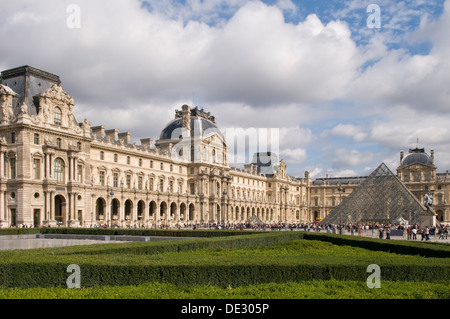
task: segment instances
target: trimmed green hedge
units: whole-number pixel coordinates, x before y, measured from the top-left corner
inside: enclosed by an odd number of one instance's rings
[[[103,265],[88,263],[80,263],[82,287],[138,285],[147,282],[154,282],[169,283],[177,285],[201,285],[212,284],[220,287],[237,286],[274,282],[274,283],[297,282],[313,280],[348,280],[365,282],[369,275],[367,271],[367,264],[342,264],[324,263],[320,264],[302,263],[295,265],[272,264],[268,261],[266,264],[256,265],[235,264],[199,265],[158,265],[154,266],[133,264],[127,265]],[[38,287],[65,287],[69,275],[66,271],[68,264],[47,262],[26,264],[24,263],[0,264],[0,270],[1,286],[6,288],[15,287],[23,288]],[[448,281],[450,274],[449,268],[444,268],[437,266],[429,266],[403,265],[382,265],[381,280],[394,281],[416,281],[439,282]]]
[[[240,236],[217,237],[203,238],[182,239],[166,241],[135,242],[92,245],[67,247],[59,248],[54,248],[52,252],[56,255],[86,254],[84,255],[103,255],[108,254],[115,255],[119,254],[142,255],[152,255],[171,252],[183,252],[204,249],[235,249],[270,246],[276,244],[280,244],[287,243],[293,240],[303,238],[303,233],[297,232],[282,233],[278,232],[267,232],[265,233],[254,233],[253,236],[244,235]]]
[[[39,234],[41,233],[41,229],[39,228],[2,228],[4,229],[0,229],[0,236],[15,235],[22,235],[35,234]]]
[[[273,283],[243,286],[229,286],[225,288],[209,285],[196,285],[176,286],[172,284],[156,283],[147,283],[138,285],[124,286],[97,287],[78,289],[55,288],[7,289],[0,290],[0,299],[353,299],[450,299],[450,285],[446,283],[408,282],[404,281],[400,282],[381,281],[381,289],[369,289],[362,281],[306,281],[299,283],[289,282],[281,284]]]
[[[305,232],[303,238],[309,240],[316,240],[330,242],[337,245],[345,245],[377,251],[382,251],[400,254],[413,255],[418,255],[426,257],[446,258],[450,258],[450,245],[445,243],[417,242],[413,241],[395,240],[380,239],[346,235],[328,234],[315,233]]]
[[[239,286],[271,282],[278,283],[317,280],[336,280],[367,281],[367,265],[375,263],[381,267],[381,279],[391,281],[408,281],[447,282],[450,277],[450,265],[444,255],[448,250],[448,245],[433,245],[421,243],[382,240],[336,235],[299,232],[237,232],[240,236],[215,237],[198,239],[188,239],[159,242],[138,242],[57,248],[23,251],[0,251],[0,287],[6,288],[15,287],[21,288],[40,287],[66,287],[66,281],[70,275],[66,270],[71,263],[81,266],[81,287],[138,285],[147,282],[156,282],[180,285],[216,285],[220,287]],[[392,255],[384,252],[397,252],[413,256]],[[424,258],[434,255],[442,258]],[[379,253],[373,250],[385,251]]]
[[[241,236],[158,242],[103,245],[60,248],[18,252],[1,252],[0,257],[0,286],[5,288],[16,287],[22,288],[39,287],[65,287],[69,274],[65,271],[70,264],[78,264],[81,269],[81,287],[135,285],[147,282],[158,282],[179,285],[202,285],[211,284],[221,287],[246,285],[273,282],[278,283],[314,280],[349,280],[366,281],[368,276],[367,265],[375,263],[381,266],[381,279],[391,281],[417,281],[440,282],[447,281],[450,276],[450,265],[445,259],[395,255],[373,252],[359,248],[339,247],[317,241],[293,241],[304,236],[303,232],[278,232]]]

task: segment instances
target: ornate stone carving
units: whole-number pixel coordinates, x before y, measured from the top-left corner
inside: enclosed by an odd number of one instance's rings
[[[69,107],[69,111],[72,111],[73,106],[75,105],[74,102],[73,98],[68,95],[63,89],[61,85],[54,84],[51,88],[39,94],[38,96],[42,98],[51,100],[56,101],[68,106]]]
[[[13,97],[15,97],[19,95],[16,93],[10,88],[4,85],[0,85],[0,124],[4,124],[13,123],[17,122],[17,118],[14,114],[13,109]]]

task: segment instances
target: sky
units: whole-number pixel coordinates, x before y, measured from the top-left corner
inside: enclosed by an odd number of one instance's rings
[[[161,131],[183,104],[202,108],[216,117],[219,128],[225,131],[232,128],[267,130],[276,128],[279,138],[274,141],[290,175],[301,178],[307,170],[311,177],[367,176],[383,161],[394,173],[399,164],[400,152],[419,147],[435,151],[435,162],[439,173],[450,169],[450,36],[450,1],[336,0],[312,0],[304,1],[282,0],[249,1],[245,0],[109,0],[17,0],[0,2],[0,70],[29,65],[60,76],[64,90],[75,99],[74,115],[80,123],[85,117],[93,126],[102,125],[109,129],[131,132],[134,141],[150,137],[158,140]]]

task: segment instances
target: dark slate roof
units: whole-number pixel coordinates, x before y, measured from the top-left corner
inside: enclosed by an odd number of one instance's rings
[[[253,155],[253,158],[251,163],[257,166],[257,172],[267,176],[272,176],[276,173],[278,166],[277,168],[278,162],[278,157],[276,153],[272,152],[258,152]]]
[[[423,148],[421,149],[415,148],[417,149],[410,149],[408,154],[402,159],[400,166],[406,166],[414,163],[418,163],[428,165],[434,165],[432,160],[430,156],[427,154]]]
[[[223,140],[223,135],[217,126],[212,122],[202,117],[191,117],[191,137],[202,137],[208,134],[213,133],[217,133]],[[182,134],[182,118],[177,118],[169,123],[162,131],[160,135],[160,140],[169,140],[171,139],[176,140],[180,138]]]
[[[359,184],[363,182],[367,177],[368,176],[360,176],[358,177],[344,177],[324,178],[317,178],[313,181],[313,185],[324,185],[325,183],[328,185],[338,185],[355,184]]]
[[[13,110],[16,115],[19,114],[21,105],[24,103],[28,106],[27,111],[29,115],[37,115],[39,111],[39,106],[34,97],[50,88],[55,84],[60,84],[61,82],[58,76],[38,69],[30,66],[24,66],[3,71],[1,75],[0,83],[7,86],[19,95],[13,99]]]

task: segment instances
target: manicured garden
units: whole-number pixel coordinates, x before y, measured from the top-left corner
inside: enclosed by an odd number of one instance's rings
[[[193,237],[173,241],[137,242],[43,249],[24,251],[0,251],[0,298],[143,298],[182,299],[261,298],[265,299],[342,298],[370,299],[383,298],[413,298],[448,299],[450,295],[450,245],[446,244],[395,241],[316,233],[295,232],[207,231],[172,231],[154,230],[150,233],[143,230],[123,230],[92,229],[83,231],[90,234],[119,234],[147,236],[167,235],[175,237]],[[81,289],[68,289],[66,281],[70,275],[67,271],[67,266],[77,264],[80,270]],[[381,288],[369,288],[366,283],[369,274],[367,267],[372,264],[380,266]],[[59,229],[59,233],[71,233],[77,230]]]

